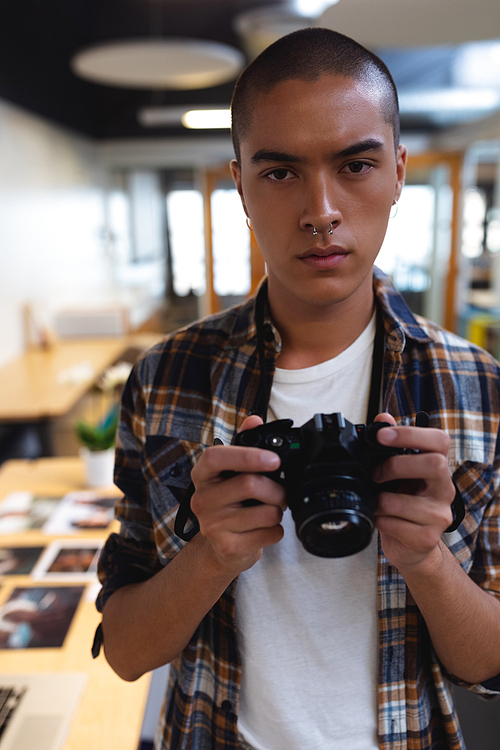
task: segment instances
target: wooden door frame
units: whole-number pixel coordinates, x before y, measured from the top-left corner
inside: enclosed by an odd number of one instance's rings
[[[228,164],[220,167],[206,170],[203,175],[202,186],[204,213],[205,253],[206,267],[206,280],[208,299],[208,304],[211,314],[220,310],[220,300],[214,289],[213,266],[213,227],[211,205],[211,196],[217,186],[217,182],[221,180],[233,180]],[[248,230],[250,234],[250,261],[251,281],[249,295],[255,291],[265,273],[265,264],[252,231]]]
[[[444,294],[445,298],[444,315],[444,328],[455,333],[457,329],[457,293],[462,237],[463,176],[464,152],[426,152],[421,154],[409,155],[407,169],[407,176],[414,170],[425,168],[429,169],[445,165],[449,170],[449,182],[452,193],[452,205],[450,251]]]

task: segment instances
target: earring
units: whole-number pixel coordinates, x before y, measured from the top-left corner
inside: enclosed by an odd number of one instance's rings
[[[249,230],[253,232],[253,228],[251,222],[251,221],[247,215],[246,220],[246,224],[249,229]]]
[[[391,214],[390,212],[389,218],[391,219],[395,218],[398,212],[398,203],[399,202],[395,201],[391,209]],[[393,210],[394,208],[394,212]]]
[[[319,233],[318,232],[316,228],[316,227],[313,226],[313,228],[312,235],[315,236]]]

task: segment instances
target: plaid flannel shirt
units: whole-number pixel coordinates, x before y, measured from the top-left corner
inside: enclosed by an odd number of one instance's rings
[[[100,612],[111,593],[123,585],[148,579],[171,561],[185,543],[173,532],[178,504],[190,482],[190,472],[200,453],[218,437],[227,445],[255,403],[260,377],[256,346],[255,297],[242,305],[206,319],[169,336],[149,352],[136,365],[124,393],[119,434],[115,480],[125,495],[116,508],[122,531],[109,537],[101,556],[99,572],[103,588],[96,603]],[[445,430],[450,436],[449,464],[464,499],[467,515],[458,530],[442,537],[461,566],[482,589],[500,598],[500,530],[499,473],[500,366],[482,350],[411,313],[385,276],[375,269],[374,286],[384,323],[383,408],[398,420],[407,416],[413,421],[420,410],[428,412],[431,426]],[[425,624],[400,574],[379,551],[378,572],[379,652],[379,742],[381,750],[465,750],[450,694],[447,675],[435,656]],[[235,580],[199,625],[186,649],[172,662],[167,693],[156,738],[156,749],[236,750],[239,677],[241,671],[235,627]],[[264,334],[270,382],[280,347],[280,335],[266,317]],[[500,691],[500,681],[492,680],[484,685],[468,686],[488,698]]]

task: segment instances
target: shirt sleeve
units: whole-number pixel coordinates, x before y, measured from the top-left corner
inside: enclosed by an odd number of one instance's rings
[[[498,458],[493,465],[482,467],[483,471],[469,469],[467,473],[470,483],[474,485],[479,497],[483,493],[491,498],[482,508],[480,502],[472,503],[468,510],[471,518],[476,517],[478,522],[476,534],[477,534],[472,563],[469,574],[472,580],[486,592],[500,600],[500,461]],[[500,674],[480,684],[468,684],[448,673],[443,668],[443,671],[451,681],[476,693],[482,698],[494,698],[500,696]],[[482,484],[482,493],[478,489]]]
[[[141,456],[145,442],[146,422],[146,406],[138,379],[137,370],[134,369],[124,389],[117,440],[114,483],[125,493],[116,506],[115,514],[121,525],[120,534],[112,533],[107,540],[101,554],[98,567],[98,574],[102,587],[96,602],[97,609],[101,612],[110,596],[119,588],[129,584],[145,581],[161,570],[162,564],[158,556],[148,494],[147,482],[142,469]]]

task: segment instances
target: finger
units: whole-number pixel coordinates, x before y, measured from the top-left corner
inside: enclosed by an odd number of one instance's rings
[[[433,498],[419,497],[397,493],[384,492],[379,495],[375,514],[379,529],[394,535],[394,526],[402,527],[405,523],[415,527],[425,527],[439,536],[446,530],[452,521],[451,504],[444,501],[436,502]]]
[[[286,495],[285,488],[280,484],[263,474],[249,473],[251,474],[240,473],[230,478],[225,481],[223,487],[219,486],[212,488],[213,494],[222,498],[219,502],[224,505],[234,504],[239,508],[244,501],[253,500],[261,503],[275,505],[281,507],[284,511],[286,508]],[[231,496],[232,504],[226,500]],[[251,507],[246,503],[247,507]]]
[[[262,474],[246,474],[238,474],[228,480],[223,489],[229,489],[232,496],[236,498],[236,502],[239,503],[250,500],[255,500],[265,504],[269,504],[278,506],[283,510],[287,508],[286,499],[286,492],[283,485]]]
[[[241,509],[243,502],[251,499],[266,504],[279,507],[283,511],[286,507],[286,495],[284,487],[263,474],[247,474],[243,473],[224,480],[223,483],[210,484],[195,491],[191,500],[192,511],[199,517],[219,513],[220,509],[228,509],[225,513],[232,513],[231,508]]]
[[[226,532],[235,533],[244,533],[255,530],[271,528],[281,523],[283,515],[283,509],[279,505],[265,504],[263,503],[258,505],[245,507],[241,505],[233,505],[223,508],[219,513],[211,515],[205,519],[201,530],[207,537],[223,527]]]
[[[376,415],[374,419],[374,422],[386,422],[390,424],[391,425],[396,426],[396,422],[394,418],[390,414],[386,413],[381,413],[377,415]]]
[[[372,478],[375,482],[380,483],[396,480],[425,480],[427,486],[435,486],[455,497],[451,476],[447,459],[443,454],[434,452],[392,456],[375,468],[372,474]]]
[[[277,543],[282,539],[284,532],[282,526],[276,525],[272,527],[260,529],[239,533],[228,533],[220,535],[214,550],[217,556],[225,563],[242,570],[249,568],[261,557],[262,549]]]
[[[428,453],[435,452],[447,456],[448,451],[450,444],[450,439],[447,433],[438,429],[418,427],[396,426],[394,427],[381,428],[377,433],[377,439],[380,444],[390,447],[397,448],[404,448]]]
[[[257,427],[263,424],[263,420],[260,416],[256,415],[252,415],[245,418],[238,431],[239,432]]]
[[[191,475],[195,488],[200,484],[212,481],[222,481],[221,473],[226,472],[257,473],[275,471],[280,466],[280,457],[274,452],[252,447],[236,446],[211,446],[206,449],[192,471]]]

